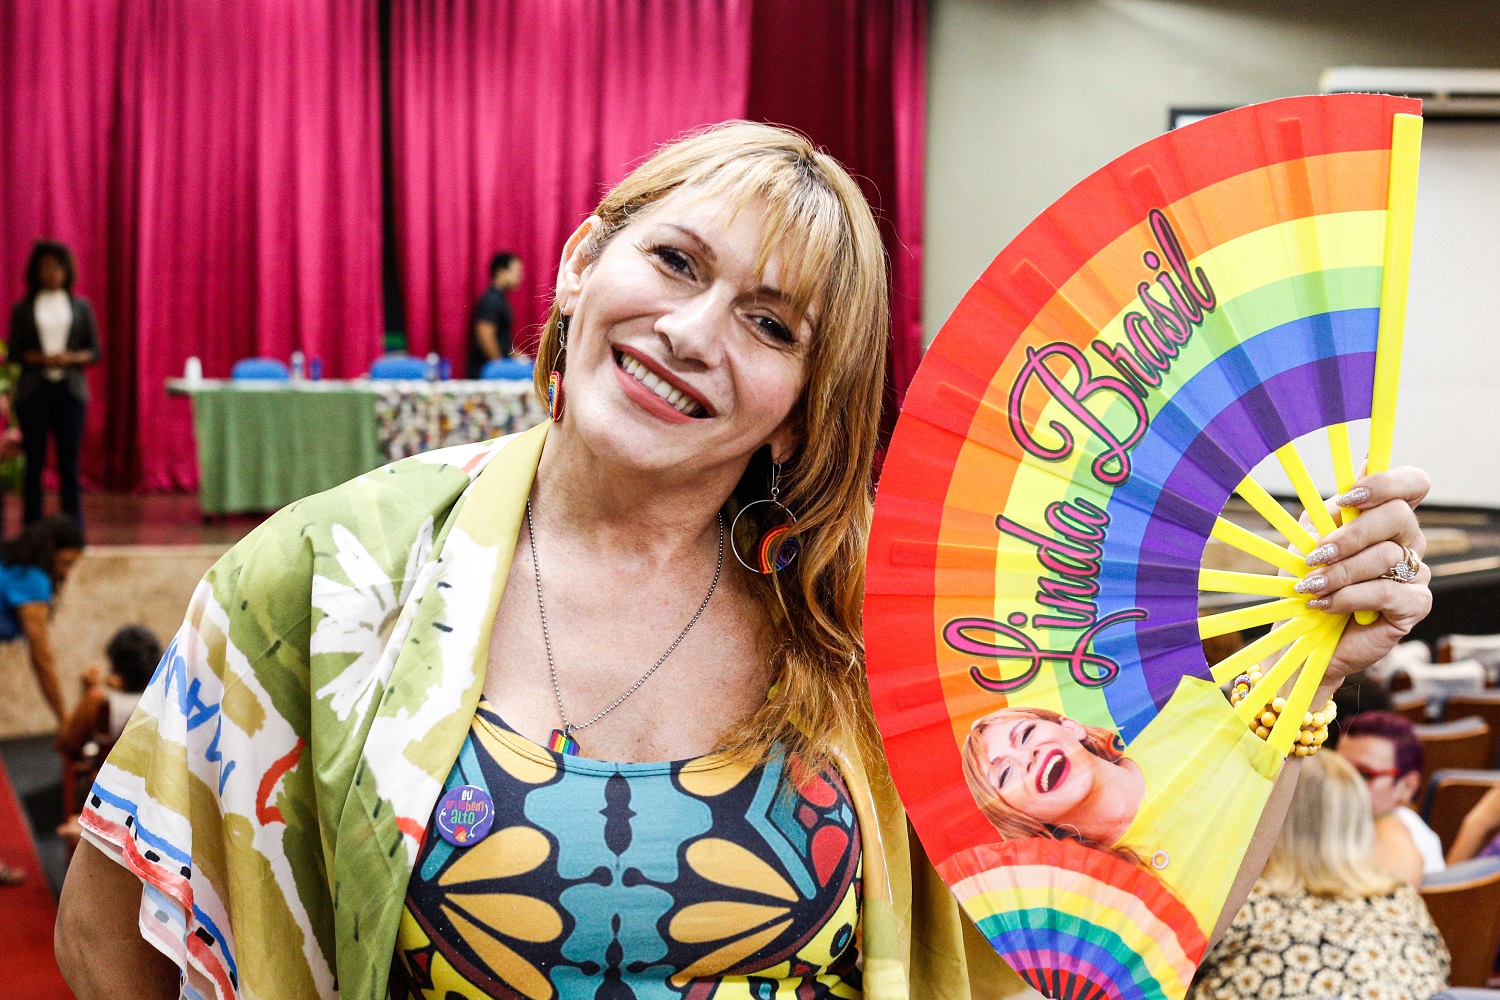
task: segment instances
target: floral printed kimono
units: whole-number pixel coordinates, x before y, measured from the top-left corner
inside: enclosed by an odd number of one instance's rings
[[[419,455],[291,505],[257,528],[212,568],[195,593],[185,621],[89,796],[82,819],[88,840],[143,880],[140,931],[184,970],[182,996],[194,998],[384,998],[407,885],[432,809],[468,731],[482,690],[490,633],[546,433],[545,425],[521,435]],[[837,761],[856,804],[865,859],[860,938],[865,995],[870,999],[1005,997],[1020,983],[968,923],[913,841],[884,767],[850,753]]]

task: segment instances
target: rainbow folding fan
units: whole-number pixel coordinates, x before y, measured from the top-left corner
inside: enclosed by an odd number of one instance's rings
[[[984,272],[938,335],[912,384],[882,472],[870,547],[865,614],[870,685],[892,772],[927,852],[992,945],[1033,985],[1051,997],[1182,997],[1201,958],[1279,769],[1349,618],[1308,609],[1293,587],[1317,538],[1336,526],[1293,442],[1329,447],[1339,492],[1357,477],[1349,423],[1369,418],[1369,469],[1389,467],[1421,130],[1419,102],[1371,94],[1286,99],[1217,115],[1144,144],[1082,181],[1032,223]],[[1308,532],[1249,473],[1272,455],[1285,471],[1315,529]],[[1202,639],[1268,624],[1271,632],[1211,669]],[[1210,538],[1264,564],[1262,572],[1225,572],[1202,566]],[[1260,662],[1272,664],[1236,708],[1218,688]],[[1278,690],[1288,705],[1266,740],[1248,727]],[[1236,493],[1267,522],[1246,527],[1220,515]],[[1202,591],[1241,596],[1237,609],[1199,616]]]

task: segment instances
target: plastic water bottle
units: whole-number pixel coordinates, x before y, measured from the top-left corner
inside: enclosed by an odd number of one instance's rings
[[[441,373],[441,358],[437,352],[431,352],[427,354],[425,361],[426,365],[425,376],[428,381],[435,381],[439,380]]]
[[[450,361],[446,358],[442,358],[440,362],[439,379],[442,381],[450,380],[452,376],[452,367]]]
[[[323,372],[323,362],[322,358],[318,356],[314,356],[308,363],[308,376],[310,380],[315,381],[321,380]]]
[[[292,353],[290,359],[292,380],[299,381],[304,379],[305,373],[305,358],[303,353],[299,350]]]

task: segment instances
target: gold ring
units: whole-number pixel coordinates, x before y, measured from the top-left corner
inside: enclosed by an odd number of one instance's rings
[[[1402,558],[1380,576],[1384,579],[1388,579],[1405,584],[1413,583],[1418,575],[1422,565],[1421,560],[1411,548],[1403,545],[1402,550]]]

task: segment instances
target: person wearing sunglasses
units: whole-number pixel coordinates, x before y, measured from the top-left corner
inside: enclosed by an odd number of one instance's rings
[[[1396,712],[1380,711],[1357,714],[1345,729],[1336,751],[1351,762],[1368,786],[1375,821],[1376,838],[1375,861],[1411,885],[1418,885],[1424,876],[1445,868],[1441,840],[1410,806],[1422,787],[1423,747],[1410,721]]]

